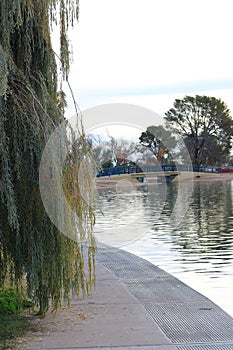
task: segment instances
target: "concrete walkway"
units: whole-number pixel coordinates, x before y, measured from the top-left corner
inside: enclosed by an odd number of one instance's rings
[[[107,248],[99,248],[97,267],[97,285],[94,295],[84,300],[75,300],[72,304],[72,308],[58,313],[56,319],[49,313],[45,319],[38,321],[43,328],[42,332],[21,349],[33,350],[46,349],[61,349],[65,350],[78,349],[114,349],[147,350],[151,349],[172,350],[233,350],[233,318],[208,299],[187,286],[169,274],[144,260],[118,249],[106,247]]]

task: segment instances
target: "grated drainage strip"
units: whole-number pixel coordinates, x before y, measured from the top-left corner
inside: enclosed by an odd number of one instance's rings
[[[164,279],[156,278],[158,279],[141,280],[135,282],[130,280],[128,281],[123,281],[128,290],[137,298],[141,301],[146,302],[164,303],[173,302],[183,302],[204,301],[208,300],[208,299],[195,291],[176,279],[171,277],[171,278]]]
[[[158,304],[154,303],[145,303],[144,306],[148,312],[167,336],[173,343],[180,343],[184,342],[189,343],[209,341],[233,341],[233,319],[222,310],[214,304],[210,302],[202,302],[200,303],[196,302],[194,303]]]
[[[97,259],[121,281],[131,294],[135,296],[138,300],[145,308],[152,318],[164,333],[176,347],[179,350],[233,350],[233,318],[208,299],[183,283],[165,271],[144,260],[124,251],[114,248],[99,249]],[[217,341],[218,344],[209,344]]]
[[[212,345],[204,344],[199,344],[197,345],[186,345],[176,346],[177,350],[233,350],[233,344],[210,344]]]
[[[157,271],[156,269],[153,271],[146,270],[141,266],[134,264],[127,263],[125,264],[104,263],[103,263],[104,266],[109,270],[118,278],[124,280],[135,279],[139,277],[137,276],[143,276],[143,278],[147,278],[170,277],[167,273],[163,273],[159,270]]]

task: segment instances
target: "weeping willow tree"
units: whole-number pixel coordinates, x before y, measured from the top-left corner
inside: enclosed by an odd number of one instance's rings
[[[0,5],[0,283],[1,287],[10,282],[19,288],[26,281],[28,294],[39,307],[40,314],[44,314],[48,309],[50,302],[57,310],[63,298],[69,298],[70,292],[86,292],[92,281],[93,275],[85,272],[85,260],[82,246],[77,240],[73,240],[60,233],[47,216],[40,196],[39,185],[39,169],[42,152],[48,139],[54,128],[64,121],[64,94],[60,91],[59,76],[61,73],[64,80],[68,78],[70,58],[67,31],[78,18],[78,0],[1,0]],[[67,196],[72,198],[73,205],[79,216],[84,231],[88,225],[89,235],[93,224],[93,212],[80,195],[78,185],[72,188],[72,193],[67,189],[72,181],[71,175],[76,178],[73,153],[71,151],[70,160],[66,165],[71,165],[73,170],[65,172],[64,184]],[[51,26],[54,22],[60,29],[60,66],[58,70],[51,42]],[[95,253],[94,238],[88,250],[89,273]],[[87,149],[85,137],[82,133],[81,146],[78,150],[80,159]]]

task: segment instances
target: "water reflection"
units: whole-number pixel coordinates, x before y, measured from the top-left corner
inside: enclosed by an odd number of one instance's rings
[[[99,200],[104,217],[99,212],[97,216],[96,235],[103,241],[108,237],[107,243],[111,244],[111,240],[121,232],[124,238],[123,243],[133,242],[125,248],[125,249],[145,258],[175,275],[193,287],[217,302],[233,315],[233,301],[226,297],[232,295],[233,289],[232,282],[233,278],[233,207],[232,203],[233,189],[233,181],[224,181],[206,182],[200,181],[194,183],[194,187],[188,183],[182,183],[185,202],[183,204],[181,196],[177,201],[180,190],[177,184],[173,183],[169,185],[157,184],[135,187],[128,191],[112,189],[99,191]],[[179,222],[179,209],[181,214],[186,210],[182,223],[177,226]],[[172,215],[178,217],[176,222],[171,219]]]
[[[203,183],[199,182],[195,184],[191,202],[183,223],[179,228],[170,232],[172,244],[171,250],[178,250],[182,255],[182,261],[193,259],[193,256],[198,256],[195,260],[198,263],[205,259],[214,264],[226,262],[232,259],[232,216],[232,189],[231,182]],[[158,225],[155,224],[155,232],[160,230]],[[152,236],[156,239],[157,233]],[[170,213],[164,213],[165,217]]]

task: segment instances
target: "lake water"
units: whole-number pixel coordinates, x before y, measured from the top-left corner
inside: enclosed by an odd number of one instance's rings
[[[119,181],[115,187],[98,190],[98,207],[95,230],[96,238],[101,242],[119,247],[148,260],[181,280],[193,288],[205,295],[233,316],[233,185],[233,181],[200,181],[168,184],[160,183],[150,183],[138,186],[125,181]]]

